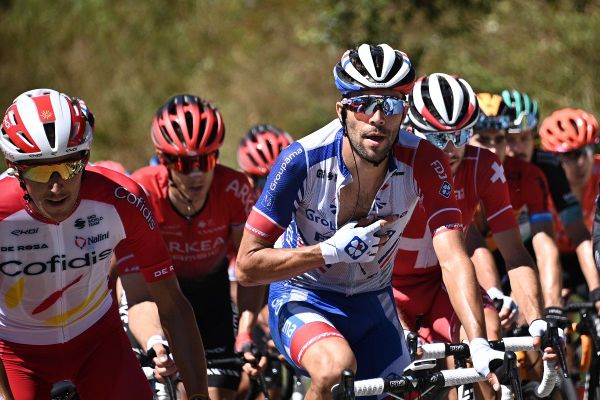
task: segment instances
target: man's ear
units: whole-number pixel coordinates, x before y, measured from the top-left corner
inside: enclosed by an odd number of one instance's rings
[[[337,101],[339,102],[336,102],[336,112],[341,123],[343,124],[346,116],[346,108],[342,105],[341,101]]]

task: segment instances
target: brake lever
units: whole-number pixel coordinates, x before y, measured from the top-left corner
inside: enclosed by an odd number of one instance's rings
[[[561,345],[561,340],[558,333],[558,327],[556,321],[552,320],[547,321],[548,328],[544,335],[542,339],[542,350],[546,347],[552,347],[556,351],[559,361],[560,366],[562,370],[563,378],[568,378],[569,377],[566,360],[566,357]]]

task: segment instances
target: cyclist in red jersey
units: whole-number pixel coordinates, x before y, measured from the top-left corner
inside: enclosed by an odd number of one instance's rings
[[[593,146],[599,142],[598,135],[598,122],[594,116],[580,109],[565,108],[555,111],[543,121],[539,133],[544,149],[558,154],[572,190],[582,206],[583,216],[587,229],[591,231],[593,226],[595,205],[600,181],[600,156],[593,154]],[[577,250],[581,244],[576,247],[570,239],[562,222],[555,213],[555,221],[557,228],[557,241],[564,261],[563,265],[568,268],[572,268],[577,262],[579,254]],[[596,302],[596,306],[600,311],[600,277],[594,263],[592,251],[587,250],[587,263],[591,263],[594,268],[581,268],[588,286],[590,301]],[[573,282],[573,286],[578,282]]]
[[[468,227],[480,202],[485,208],[488,220],[508,265],[517,296],[523,306],[524,313],[532,326],[531,335],[540,337],[547,325],[541,318],[541,296],[534,263],[522,244],[508,194],[508,189],[500,162],[490,151],[466,145],[472,132],[471,128],[477,121],[479,114],[476,96],[466,81],[445,74],[437,73],[422,78],[415,84],[410,97],[409,122],[415,134],[428,140],[446,153],[454,178],[454,193],[462,214],[464,227]],[[432,237],[427,226],[427,218],[422,208],[416,208],[401,237],[410,239],[400,243],[394,267],[392,282],[401,320],[406,329],[415,330],[417,316],[421,315],[421,328],[418,333],[426,341],[455,342],[459,340],[460,323],[450,301],[450,297],[443,282],[448,279],[448,271],[441,268],[433,250]],[[489,339],[500,339],[498,315],[489,297],[485,296],[487,331]]]
[[[476,126],[469,144],[489,149],[502,161],[502,165],[509,187],[509,191],[512,207],[517,216],[523,241],[531,240],[537,264],[545,307],[559,307],[561,286],[559,253],[554,239],[555,235],[552,217],[552,202],[549,196],[548,184],[542,171],[536,166],[519,158],[506,156],[506,136],[512,120],[506,113],[507,107],[501,96],[487,93],[479,93],[478,98],[482,111],[485,115]],[[474,254],[478,269],[479,277],[494,287],[501,287],[500,278],[491,254],[480,237],[479,231],[487,232],[489,230],[482,218],[477,218],[479,230],[470,228],[468,234],[469,243],[478,246]],[[490,244],[491,248],[495,248],[495,244]]]
[[[14,398],[18,400],[48,400],[53,382],[66,379],[73,381],[83,399],[152,399],[152,394],[122,328],[108,282],[108,274],[113,254],[126,289],[131,283],[146,287],[161,314],[163,324],[168,327],[186,387],[198,399],[207,399],[207,387],[202,344],[189,304],[181,294],[167,250],[156,227],[156,220],[141,188],[129,178],[108,169],[87,165],[93,133],[94,118],[82,101],[50,89],[38,89],[21,94],[7,110],[2,123],[0,146],[10,168],[0,178],[3,201],[0,210],[0,230],[4,232],[0,262],[2,294],[0,306],[0,358],[4,363]]]
[[[246,349],[251,342],[250,334],[264,295],[264,287],[239,289],[237,302],[240,312],[238,336],[234,338],[233,318],[227,270],[227,250],[231,241],[237,249],[246,218],[254,202],[254,194],[246,175],[218,163],[218,152],[223,142],[225,131],[221,113],[209,103],[193,95],[176,95],[160,107],[153,118],[151,137],[162,165],[145,167],[133,172],[132,177],[144,187],[155,210],[158,226],[172,256],[178,280],[184,294],[192,304],[202,335],[208,360],[234,357],[234,351]],[[210,368],[208,372],[209,392],[212,399],[233,399],[240,380],[240,368],[234,364],[224,367]],[[150,342],[146,348],[157,347],[161,352],[163,332],[158,325],[148,323],[148,315],[129,314],[129,328],[140,344]],[[257,374],[255,369],[246,369],[252,374]],[[157,371],[167,374],[172,371]]]

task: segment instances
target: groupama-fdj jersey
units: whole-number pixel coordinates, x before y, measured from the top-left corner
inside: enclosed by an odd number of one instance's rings
[[[165,166],[153,166],[141,168],[131,176],[147,191],[155,212],[157,223],[172,257],[181,289],[193,308],[198,326],[202,335],[207,360],[230,358],[234,357],[234,332],[227,266],[227,252],[232,242],[232,229],[239,229],[240,233],[255,199],[249,180],[244,174],[219,164],[215,167],[213,177],[204,206],[195,215],[188,217],[181,215],[172,205],[168,197],[169,181],[169,172]],[[208,386],[234,390],[239,386],[240,367],[232,363],[218,368],[209,368],[208,373]]]
[[[400,236],[416,207],[424,207],[429,229],[434,233],[444,229],[462,229],[461,216],[452,192],[452,177],[444,154],[428,143],[405,131],[400,131],[398,140],[389,159],[389,167],[383,183],[375,197],[369,215],[384,217],[395,214],[401,216],[387,228],[390,239],[372,262],[364,263],[324,265],[302,275],[288,279],[290,284],[308,289],[327,290],[349,295],[378,290],[389,286],[395,254],[398,248]],[[248,232],[264,240],[274,242],[283,233],[282,247],[290,248],[316,244],[329,238],[338,230],[337,211],[339,207],[339,191],[353,179],[341,156],[343,131],[337,119],[320,130],[294,143],[281,155],[272,169],[263,192],[249,216],[246,226]]]
[[[0,178],[0,191],[4,195],[0,206],[0,229],[2,236],[0,247],[0,339],[15,343],[42,345],[64,343],[78,336],[97,322],[111,307],[113,303],[108,284],[108,276],[113,253],[116,257],[119,273],[143,272],[147,281],[158,280],[173,274],[172,266],[152,212],[140,187],[127,177],[105,168],[87,166],[82,179],[79,203],[71,215],[60,223],[53,223],[35,212],[23,198],[24,193],[17,179],[4,174]]]
[[[405,367],[410,360],[403,342],[403,333],[399,324],[390,284],[394,258],[401,238],[401,234],[416,207],[424,207],[428,216],[429,227],[434,234],[446,229],[462,229],[460,212],[452,193],[452,177],[444,154],[429,143],[401,130],[389,156],[386,175],[373,201],[369,214],[378,217],[398,215],[398,219],[386,226],[386,233],[391,237],[371,262],[360,263],[324,265],[299,276],[270,284],[269,303],[271,332],[276,346],[291,364],[301,369],[302,357],[313,344],[325,338],[344,337],[350,345],[357,361],[357,378],[390,376]],[[246,231],[262,239],[274,243],[283,234],[279,242],[284,249],[316,244],[334,235],[338,228],[339,192],[354,179],[342,158],[343,132],[339,120],[335,120],[323,128],[290,145],[280,156],[272,169],[263,192],[247,221]],[[374,348],[385,344],[385,354],[372,352]]]
[[[411,329],[416,329],[416,315],[423,315],[422,328],[419,333],[423,339],[429,342],[434,340],[451,341],[456,340],[460,323],[452,307],[441,277],[441,269],[433,247],[432,236],[427,224],[427,217],[423,208],[417,208],[402,235],[392,277],[395,298],[398,305],[403,323]],[[497,157],[490,151],[482,148],[466,145],[464,157],[454,176],[454,193],[461,211],[465,228],[471,223],[477,207],[481,204],[485,209],[487,221],[493,233],[497,233],[510,229],[517,228],[517,223],[510,201],[508,188],[502,165]],[[492,303],[484,296],[486,306]],[[428,292],[428,296],[421,295]]]

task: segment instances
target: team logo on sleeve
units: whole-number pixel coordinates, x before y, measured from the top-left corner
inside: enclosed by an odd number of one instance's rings
[[[368,249],[368,245],[361,239],[357,235],[345,246],[344,250],[351,258],[355,260],[361,257]]]
[[[498,180],[499,180],[503,183],[507,182],[506,181],[506,178],[505,178],[503,166],[499,164],[495,161],[491,166],[494,172],[490,179],[492,183],[494,183]]]
[[[444,181],[441,186],[439,192],[443,197],[448,198],[449,198],[452,192],[452,186],[446,181]]]

